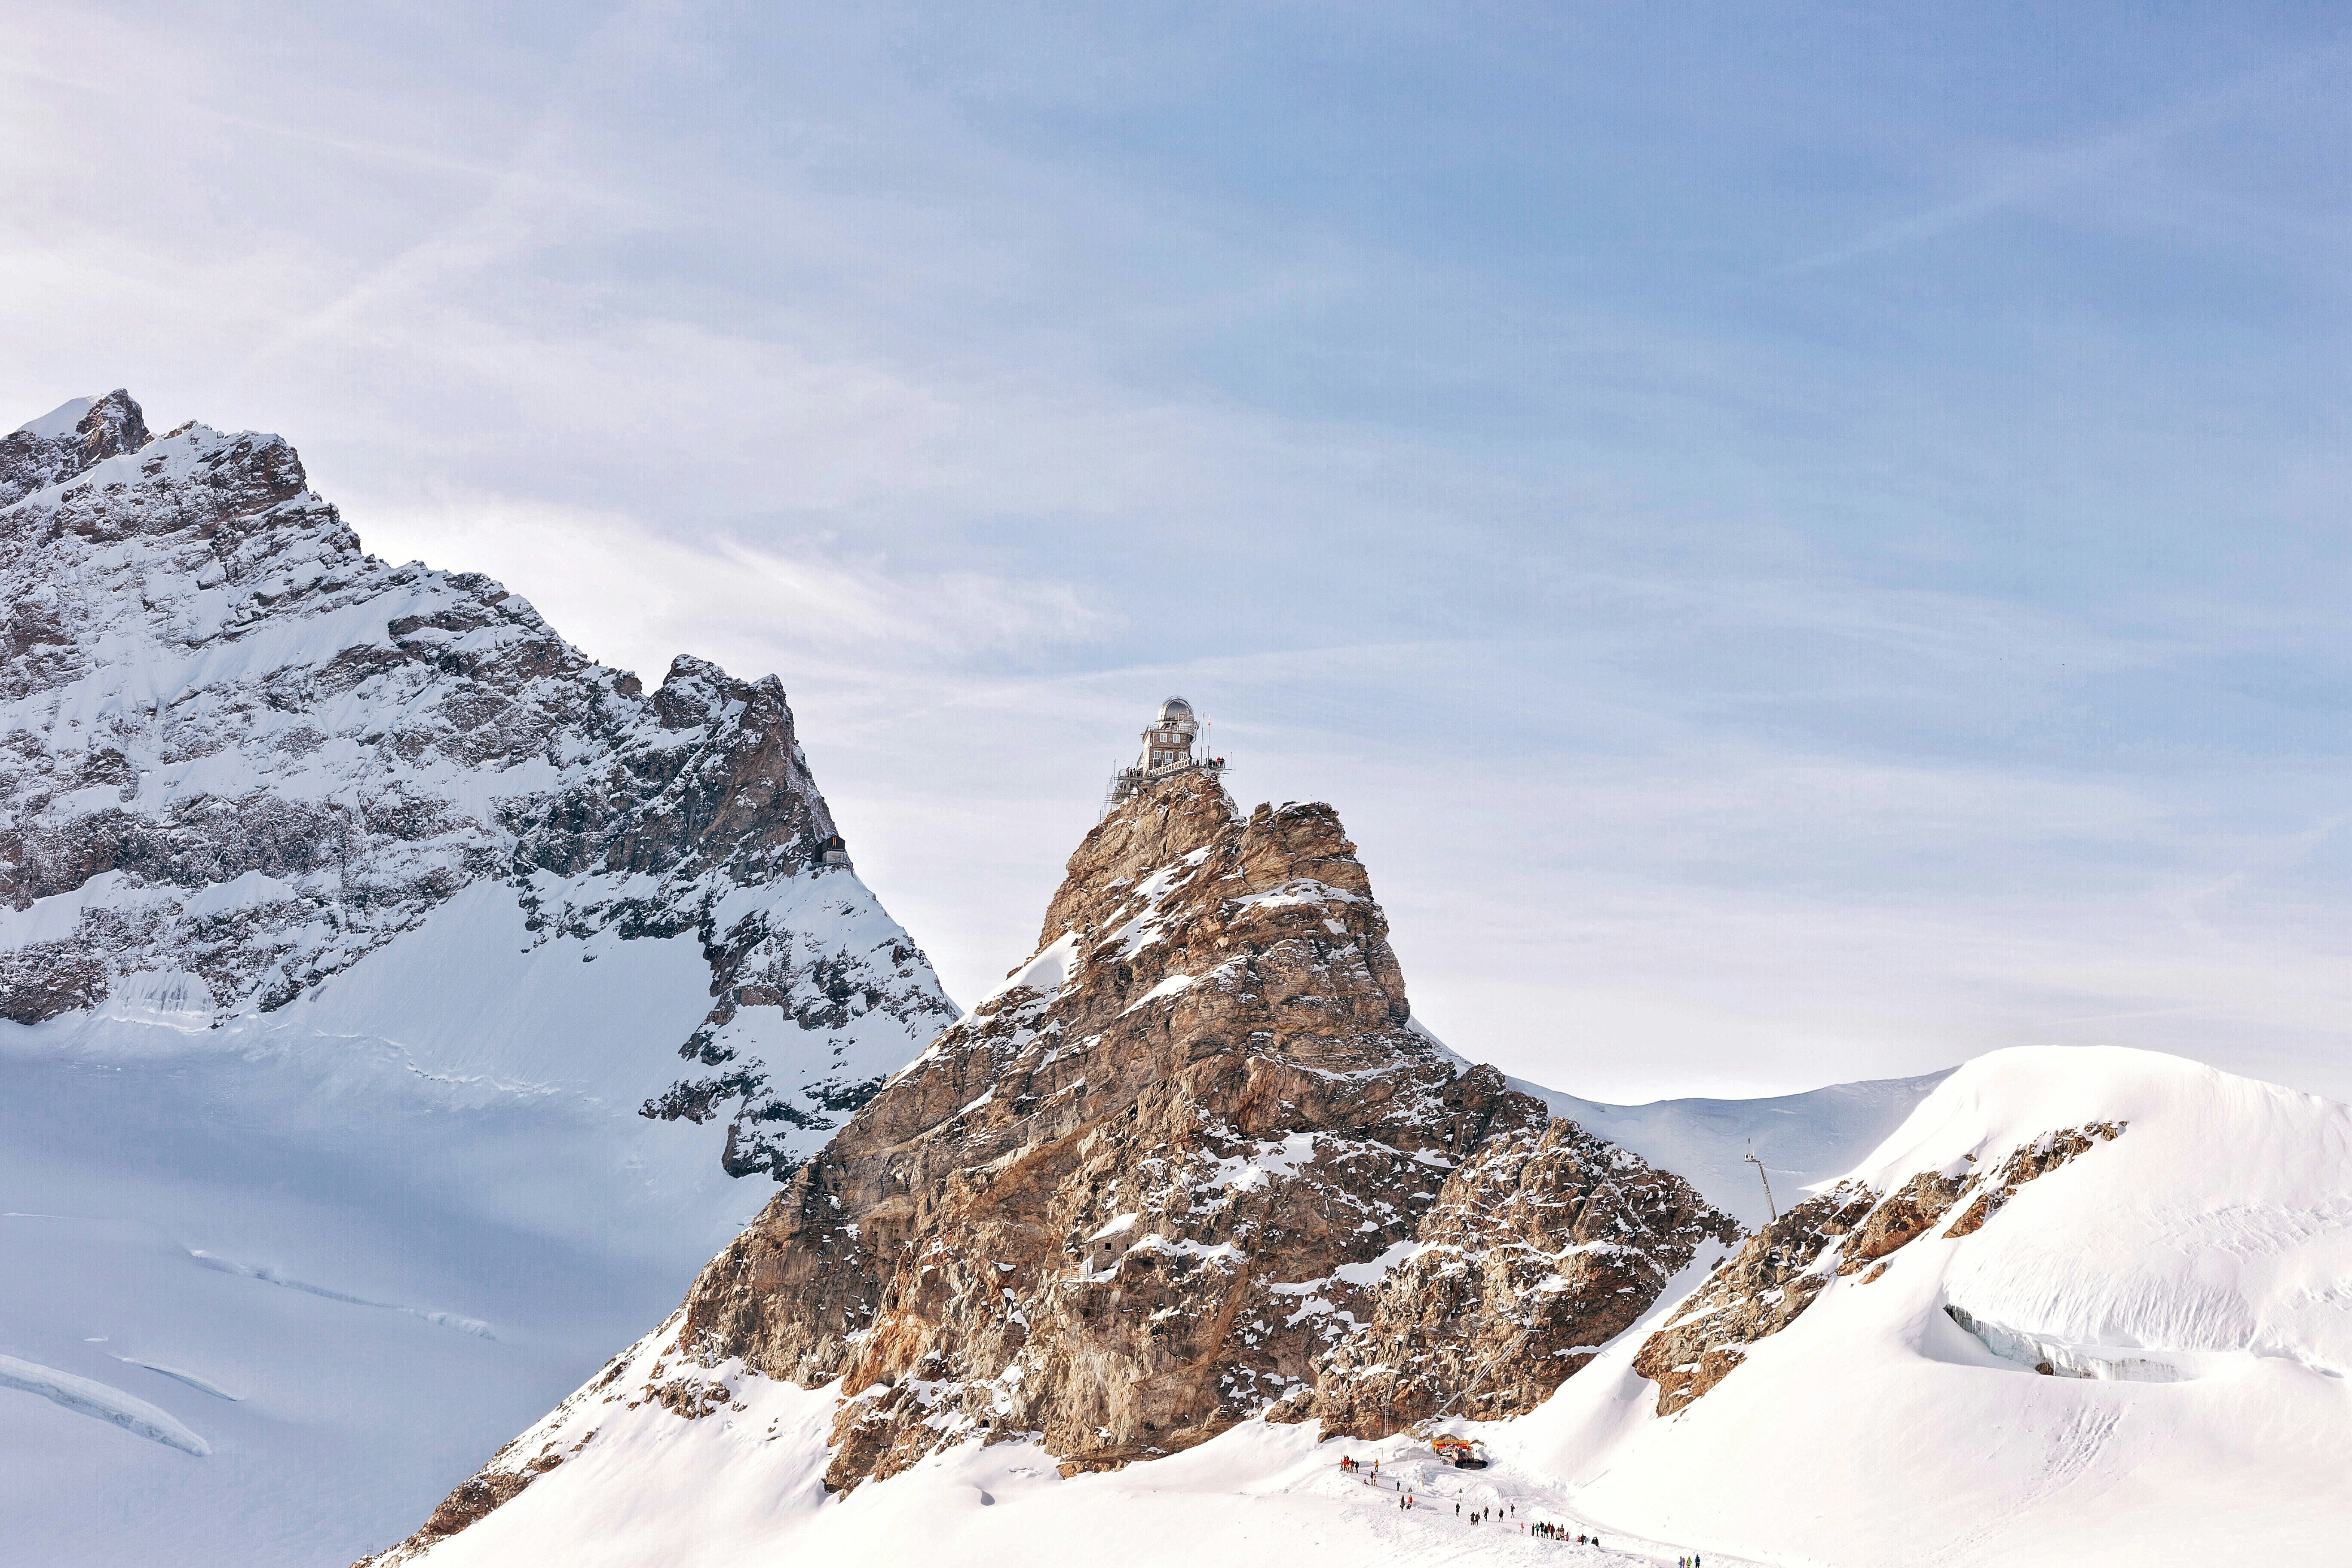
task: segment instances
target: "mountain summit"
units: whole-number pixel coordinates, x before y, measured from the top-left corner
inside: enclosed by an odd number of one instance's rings
[[[65,482],[100,460],[141,450],[151,439],[141,408],[124,389],[117,389],[100,397],[74,399],[0,438],[0,506],[8,505],[46,486]]]
[[[1649,1307],[1708,1240],[1734,1242],[1738,1228],[1683,1181],[1550,1116],[1489,1067],[1466,1068],[1414,1024],[1382,912],[1336,813],[1322,804],[1234,809],[1213,768],[1183,756],[1145,770],[1073,854],[1031,957],[877,1095],[704,1271],[677,1313],[454,1493],[394,1560],[457,1533],[558,1466],[645,1428],[725,1415],[748,1378],[835,1388],[824,1484],[842,1492],[961,1442],[1034,1439],[1070,1475],[1183,1451],[1257,1415],[1378,1436],[1439,1414],[1495,1418],[1525,1413]]]
[[[151,439],[139,405],[120,391],[67,405],[0,441],[0,1016],[26,1025],[114,1008],[200,1027],[278,1013],[434,922],[490,921],[465,941],[478,950],[574,942],[694,941],[707,967],[707,1002],[667,1039],[613,1042],[614,1050],[674,1049],[694,1064],[646,1113],[727,1124],[727,1170],[784,1176],[953,1014],[922,953],[854,876],[775,679],[747,683],[698,658],[679,657],[656,691],[574,650],[526,602],[484,576],[378,561],[309,484],[298,454],[279,437],[188,426]],[[415,1040],[437,998],[414,995],[379,1019],[385,1038]]]

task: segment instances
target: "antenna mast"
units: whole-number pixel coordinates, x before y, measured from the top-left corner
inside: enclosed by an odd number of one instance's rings
[[[1744,1157],[1747,1162],[1755,1165],[1761,1180],[1768,1204],[1768,1211],[1773,1222],[1777,1223],[1777,1210],[1773,1201],[1765,1167],[1761,1161],[1753,1152],[1751,1140],[1748,1146],[1748,1151]]]

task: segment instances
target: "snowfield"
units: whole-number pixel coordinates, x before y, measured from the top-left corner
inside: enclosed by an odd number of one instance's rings
[[[1188,1454],[1066,1480],[1030,1441],[969,1444],[839,1499],[820,1487],[836,1389],[808,1391],[680,1355],[675,1318],[515,1442],[514,1463],[555,1459],[520,1496],[422,1555],[429,1568],[562,1563],[636,1568],[804,1562],[1012,1565],[1052,1541],[1141,1563],[1667,1561],[1696,1551],[1710,1563],[1811,1566],[2336,1562],[2352,1514],[2352,1109],[2164,1056],[2125,1049],[2005,1050],[1970,1063],[1946,1079],[1846,1174],[1888,1192],[1921,1171],[1990,1170],[2057,1129],[2120,1121],[2122,1133],[2017,1189],[1974,1234],[1948,1239],[1942,1224],[1893,1254],[1882,1276],[1836,1278],[1805,1312],[1677,1416],[1657,1417],[1657,1387],[1630,1370],[1633,1354],[1709,1266],[1696,1264],[1661,1307],[1528,1417],[1476,1427],[1497,1463],[1476,1474],[1439,1467],[1418,1439],[1318,1443],[1312,1428],[1247,1424]],[[1598,1551],[1521,1531],[1533,1520],[1601,1537]],[[1517,1510],[1493,1523],[1457,1522],[1454,1503]],[[1342,1455],[1383,1461],[1378,1486],[1338,1468]],[[2076,1353],[2049,1374],[2021,1358],[2046,1345]],[[711,1413],[690,1420],[672,1413],[683,1385]]]
[[[1567,1482],[1594,1515],[1779,1561],[1866,1564],[2206,1563],[2338,1560],[2352,1517],[2352,1108],[2165,1056],[2112,1048],[2005,1050],[1969,1063],[1942,1084],[1853,1174],[1885,1190],[1920,1171],[1986,1164],[2055,1129],[2121,1120],[2123,1134],[2025,1186],[1973,1237],[1927,1236],[1895,1253],[1882,1279],[1838,1279],[1794,1325],[1753,1347],[1744,1365],[1675,1419],[1655,1418],[1654,1389],[1626,1366],[1632,1347],[1621,1344],[1496,1443]],[[1958,1324],[1947,1306],[2036,1339],[2174,1367],[2179,1381],[2042,1374]]]
[[[713,1158],[717,1130],[659,1122],[545,1085],[431,1078],[383,1041],[232,1025],[194,1037],[108,1019],[0,1030],[0,1563],[17,1564],[341,1565],[403,1533],[497,1443],[546,1409],[609,1352],[671,1306],[697,1269],[774,1188],[726,1177]]]
[[[408,931],[275,1014],[219,1023],[168,978],[32,1027],[0,1023],[0,1354],[58,1375],[0,1374],[0,1561],[15,1564],[341,1565],[407,1532],[456,1481],[676,1302],[696,1271],[776,1189],[771,1180],[729,1178],[715,1159],[723,1128],[646,1120],[636,1108],[675,1077],[677,1058],[665,1047],[709,1007],[709,967],[694,935],[629,941],[530,932],[512,897],[494,886],[462,890]]]

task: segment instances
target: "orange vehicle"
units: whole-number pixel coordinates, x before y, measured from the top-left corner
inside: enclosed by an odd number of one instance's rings
[[[1487,1468],[1489,1461],[1483,1444],[1451,1435],[1440,1435],[1433,1439],[1431,1447],[1439,1458],[1459,1468],[1472,1469]]]

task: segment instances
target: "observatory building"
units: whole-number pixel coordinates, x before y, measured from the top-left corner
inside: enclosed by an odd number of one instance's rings
[[[1223,758],[1195,758],[1194,748],[1203,728],[1188,701],[1181,697],[1170,697],[1161,705],[1157,718],[1141,733],[1141,749],[1135,764],[1118,769],[1113,775],[1104,803],[1106,816],[1148,783],[1196,765],[1217,774],[1225,767]]]

